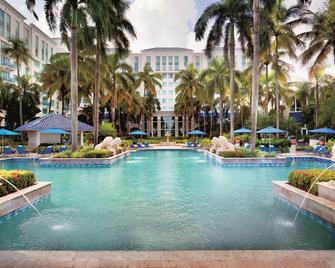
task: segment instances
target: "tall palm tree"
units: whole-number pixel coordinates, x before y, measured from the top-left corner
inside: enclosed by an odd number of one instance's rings
[[[9,46],[2,49],[3,54],[15,60],[17,73],[17,84],[19,96],[19,109],[20,121],[20,125],[23,125],[23,119],[22,100],[23,96],[22,89],[21,84],[20,86],[21,78],[20,73],[21,63],[23,63],[27,66],[28,66],[28,62],[31,57],[29,50],[26,47],[24,41],[23,41],[19,39],[9,39],[8,42],[9,42]]]
[[[93,110],[94,118],[93,122],[94,130],[94,143],[98,144],[99,116],[99,100],[101,67],[100,66],[102,61],[106,59],[107,52],[106,50],[107,42],[112,42],[116,52],[122,54],[127,53],[129,46],[129,42],[127,34],[133,37],[136,37],[135,31],[131,23],[126,19],[125,14],[130,5],[125,0],[117,1],[103,0],[101,1],[93,1],[89,6],[88,11],[95,25],[94,29],[96,43],[95,46],[95,60],[96,65],[95,70],[95,81],[93,103],[94,108]]]
[[[209,21],[213,19],[214,23],[211,28],[207,39],[206,54],[210,56],[213,47],[219,45],[220,41],[223,39],[226,55],[229,47],[230,78],[230,135],[232,140],[234,137],[234,104],[235,82],[235,30],[239,33],[238,39],[243,49],[244,49],[246,42],[251,43],[250,30],[252,23],[251,11],[248,2],[244,0],[228,0],[224,1],[219,1],[209,5],[204,11],[196,23],[194,29],[196,40],[203,40]]]
[[[146,63],[144,67],[143,71],[139,72],[136,74],[137,80],[137,84],[138,86],[142,84],[143,83],[144,94],[144,98],[146,98],[149,92],[152,96],[156,97],[156,89],[157,87],[161,88],[163,86],[161,85],[162,75],[159,73],[154,73],[150,65],[151,64]],[[141,126],[143,129],[144,119],[144,112],[141,116],[141,122],[142,126]],[[152,125],[150,124],[151,120],[151,116],[149,119],[149,125]]]
[[[77,151],[77,140],[78,118],[78,31],[85,32],[85,36],[89,36],[88,31],[89,33],[88,21],[87,6],[95,1],[81,0],[64,0],[59,13],[59,29],[61,33],[63,41],[69,44],[70,50],[71,81],[71,147],[73,151]],[[44,0],[44,9],[48,25],[51,30],[57,29],[56,14],[58,10],[57,4],[61,1],[57,0]],[[36,14],[34,11],[36,0],[26,0],[26,4],[29,10],[34,13],[35,17],[37,18]],[[70,39],[68,35],[70,32]]]
[[[310,69],[310,76],[325,63],[329,56],[333,58],[333,62],[335,62],[335,53],[332,52],[335,51],[335,36],[334,32],[335,22],[335,5],[334,1],[329,0],[323,10],[314,13],[309,10],[304,10],[303,19],[313,27],[309,30],[298,35],[301,39],[302,38],[310,43],[307,48],[301,55],[303,64],[307,64],[308,62],[312,61],[312,65]]]
[[[223,109],[224,99],[227,94],[230,75],[229,63],[225,59],[221,58],[216,58],[211,61],[208,68],[203,72],[203,75],[206,76],[206,82],[208,89],[212,91],[210,93],[211,95],[217,93],[220,97],[219,103],[220,115],[220,135],[224,134],[223,133],[223,123],[224,115]],[[212,122],[212,117],[211,120]]]
[[[178,86],[176,87],[177,99],[180,94],[180,98],[188,102],[189,102],[189,108],[192,112],[191,111],[192,117],[192,128],[194,128],[194,114],[195,104],[194,97],[200,95],[203,88],[203,84],[201,82],[199,70],[192,64],[189,64],[184,70],[180,70],[177,74],[176,72],[174,80],[176,83],[178,80]]]

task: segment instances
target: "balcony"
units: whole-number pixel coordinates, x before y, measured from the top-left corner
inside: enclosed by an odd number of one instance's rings
[[[7,59],[2,58],[0,62],[2,68],[4,68],[6,70],[11,71],[15,70],[15,64],[12,63]]]

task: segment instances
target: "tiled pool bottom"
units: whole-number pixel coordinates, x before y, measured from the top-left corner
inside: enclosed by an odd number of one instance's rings
[[[209,159],[204,153],[183,151],[149,151],[135,153],[115,163],[110,167],[70,167],[66,168],[52,167],[40,167],[37,162],[23,161],[3,161],[0,168],[17,169],[30,169],[36,172],[39,180],[53,181],[53,190],[49,198],[37,205],[44,216],[37,216],[32,209],[27,209],[0,224],[0,249],[59,250],[162,250],[233,249],[335,249],[335,230],[326,226],[307,215],[300,215],[295,225],[292,223],[296,210],[272,195],[271,180],[284,180],[291,169],[310,168],[325,168],[329,163],[310,161],[296,161],[284,166],[258,167],[225,167]]]

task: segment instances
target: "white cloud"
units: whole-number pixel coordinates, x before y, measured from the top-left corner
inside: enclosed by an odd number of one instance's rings
[[[144,0],[136,0],[131,5],[128,13],[128,17],[134,26],[136,30],[138,38],[131,43],[131,49],[135,51],[156,46],[187,46],[194,22],[198,16],[194,0]]]

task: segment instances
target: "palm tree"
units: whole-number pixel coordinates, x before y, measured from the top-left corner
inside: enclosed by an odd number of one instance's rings
[[[213,48],[213,47],[218,45],[222,39],[224,41],[225,53],[226,55],[229,46],[230,79],[230,133],[231,139],[234,139],[234,104],[235,82],[235,29],[239,34],[239,40],[243,49],[246,43],[247,42],[251,44],[250,31],[252,20],[249,4],[244,0],[229,0],[225,1],[219,1],[208,6],[196,23],[194,30],[196,36],[196,40],[203,40],[209,21],[213,19],[214,23],[210,31],[207,40],[206,53],[209,57]]]
[[[177,96],[177,100],[179,95],[182,97],[179,97],[179,98],[189,103],[189,109],[191,110],[192,118],[192,129],[194,129],[194,110],[195,108],[194,97],[200,95],[203,87],[200,76],[199,71],[193,64],[189,64],[186,68],[187,69],[182,70],[175,74],[175,76],[174,81],[179,83],[175,90],[176,90]]]
[[[318,69],[325,63],[330,55],[335,63],[335,54],[332,52],[335,51],[335,37],[334,33],[335,17],[334,18],[335,10],[335,5],[334,1],[327,1],[327,4],[323,10],[315,13],[309,10],[306,10],[303,15],[303,19],[312,26],[311,30],[304,32],[298,35],[302,39],[309,41],[309,45],[307,49],[301,55],[303,64],[306,64],[310,61],[312,61],[312,65],[310,69],[310,75]]]
[[[22,40],[18,39],[8,39],[9,45],[10,46],[2,48],[2,52],[7,56],[15,60],[17,72],[17,84],[19,96],[19,109],[20,121],[20,125],[23,125],[24,122],[23,119],[22,101],[23,95],[21,85],[20,86],[21,78],[20,73],[21,63],[23,63],[27,66],[28,66],[28,62],[31,57],[29,50],[26,48],[25,44]]]
[[[143,83],[144,95],[145,99],[146,97],[149,92],[152,96],[156,97],[156,89],[157,87],[161,88],[161,83],[162,77],[160,73],[154,73],[150,65],[151,64],[146,63],[142,72],[137,73],[136,78],[137,76],[137,84],[138,86]],[[144,114],[142,114],[141,117],[141,122],[142,126],[141,126],[143,129],[144,119]],[[151,116],[149,119],[149,125],[152,125],[150,124],[151,120]]]
[[[224,59],[216,58],[211,61],[208,68],[203,72],[203,75],[206,76],[206,82],[208,90],[212,92],[208,94],[212,95],[216,93],[220,96],[219,104],[220,114],[220,135],[224,134],[223,133],[223,121],[224,117],[223,106],[225,96],[227,96],[228,87],[230,76],[230,71],[228,62]],[[211,122],[213,120],[211,117]],[[213,111],[213,106],[212,109]]]
[[[96,42],[95,47],[95,58],[96,62],[95,73],[95,81],[93,103],[94,108],[93,111],[94,118],[93,122],[94,130],[94,143],[98,144],[99,116],[99,101],[101,64],[101,60],[106,59],[107,54],[106,48],[107,42],[112,42],[117,53],[123,54],[127,52],[129,47],[129,42],[127,34],[135,38],[136,36],[134,29],[131,23],[125,18],[125,14],[129,6],[127,2],[123,0],[121,1],[116,1],[105,0],[101,1],[93,1],[89,7],[89,13],[95,25],[95,38]]]

